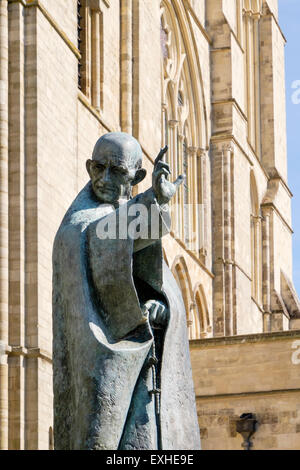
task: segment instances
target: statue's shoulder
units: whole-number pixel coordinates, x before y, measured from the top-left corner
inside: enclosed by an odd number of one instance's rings
[[[97,202],[93,196],[92,190],[90,181],[80,192],[74,200],[67,211],[57,232],[55,239],[55,245],[58,241],[63,241],[64,237],[69,237],[71,232],[82,231],[91,221],[93,213],[97,207]]]

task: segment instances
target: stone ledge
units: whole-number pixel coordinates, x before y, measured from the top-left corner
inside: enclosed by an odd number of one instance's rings
[[[9,357],[24,356],[22,357],[31,358],[39,358],[44,360],[50,363],[52,363],[52,357],[50,353],[42,349],[38,348],[27,348],[20,346],[13,346],[7,348],[7,353]]]
[[[92,106],[88,99],[82,91],[78,90],[78,99],[98,121],[108,132],[114,132],[115,130],[112,126],[104,121],[99,112],[97,109]]]
[[[300,330],[290,330],[290,331],[267,333],[263,333],[243,335],[202,339],[192,340],[190,342],[190,348],[195,349],[207,349],[208,347],[221,346],[231,345],[238,344],[243,344],[263,342],[278,341],[289,340],[295,338],[300,338]]]
[[[208,395],[196,395],[196,400],[222,399],[235,398],[247,398],[251,395],[252,396],[259,396],[270,395],[283,394],[296,393],[300,393],[300,389],[298,388],[294,388],[296,389],[288,389],[268,390],[252,391],[237,393],[214,394]]]

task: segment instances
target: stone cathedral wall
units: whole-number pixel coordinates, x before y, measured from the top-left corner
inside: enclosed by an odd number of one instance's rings
[[[245,42],[243,35],[242,10],[238,13],[239,0],[101,0],[87,1],[101,16],[101,71],[100,108],[93,106],[92,88],[87,92],[78,88],[78,60],[77,2],[73,0],[1,0],[2,15],[8,5],[7,31],[9,62],[7,112],[9,127],[7,146],[9,150],[8,204],[1,194],[1,203],[9,215],[8,235],[8,255],[2,255],[1,292],[7,292],[8,302],[2,302],[1,331],[1,447],[15,449],[47,449],[52,447],[52,316],[51,312],[52,278],[52,245],[61,220],[75,197],[88,180],[85,164],[97,139],[106,132],[122,130],[133,134],[141,143],[148,177],[138,188],[140,192],[150,187],[153,162],[164,141],[162,99],[163,68],[161,42],[161,6],[169,12],[167,28],[177,30],[177,46],[171,44],[169,50],[175,65],[186,59],[192,83],[182,86],[182,94],[188,97],[192,85],[196,96],[193,110],[198,120],[190,132],[189,157],[191,162],[206,162],[196,183],[207,210],[205,214],[205,249],[196,254],[171,234],[164,241],[165,258],[181,286],[186,306],[197,397],[203,395],[201,378],[215,373],[206,360],[207,338],[268,333],[289,328],[289,322],[280,310],[278,322],[271,323],[270,291],[274,288],[279,294],[282,289],[281,269],[290,280],[292,273],[290,194],[286,179],[285,106],[284,95],[284,39],[278,24],[277,0],[249,2],[261,17],[262,41],[257,50],[263,73],[261,82],[253,82],[254,62],[245,65]],[[257,221],[268,213],[269,255],[259,246],[256,259],[257,299],[253,293],[253,261],[250,226],[251,204],[256,197],[260,210]],[[205,449],[215,446],[217,436],[221,445],[239,447],[238,438],[233,442],[222,424],[220,435],[215,434],[215,423],[205,420],[200,425]],[[205,408],[220,418],[222,408],[230,409],[235,417],[242,409],[240,401],[214,402],[208,398],[198,402],[199,416]],[[275,397],[259,396],[261,407],[273,409]],[[168,124],[171,137],[180,119],[172,114]],[[261,92],[261,102],[255,105],[250,101],[254,87]],[[214,394],[213,381],[208,380],[205,395]],[[224,354],[223,345],[213,351],[219,361]],[[285,419],[294,418],[295,410],[291,404]],[[0,66],[5,60],[5,49],[0,45]],[[226,370],[221,367],[216,373],[227,381]],[[198,195],[192,184],[191,192],[194,203]],[[260,343],[265,355],[270,342]],[[248,356],[243,354],[239,362],[244,375],[243,362]],[[248,125],[256,144],[248,140]],[[274,438],[271,446],[280,447],[281,441]],[[262,439],[260,446],[268,446],[270,441]],[[5,114],[1,108],[0,120],[5,122]],[[274,389],[278,375],[273,375]],[[263,118],[258,128],[258,115]],[[282,414],[287,405],[282,402]],[[260,138],[262,153],[258,152]]]

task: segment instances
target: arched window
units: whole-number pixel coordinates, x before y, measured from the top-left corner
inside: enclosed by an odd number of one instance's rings
[[[182,4],[176,0],[162,0],[161,5],[161,47],[162,69],[162,144],[169,146],[168,161],[171,167],[172,177],[176,178],[181,174],[186,176],[185,181],[172,201],[172,231],[178,239],[182,241],[188,249],[200,256],[200,239],[201,239],[198,213],[196,207],[203,203],[202,190],[204,184],[202,180],[203,175],[198,173],[198,150],[206,147],[206,120],[203,103],[202,77],[196,59],[193,55],[192,32],[187,28],[188,22]]]
[[[175,278],[178,285],[181,290],[186,312],[187,321],[187,325],[189,332],[189,338],[194,340],[194,331],[195,325],[193,319],[193,315],[191,314],[193,305],[192,300],[192,294],[191,283],[185,260],[183,257],[177,257],[173,263],[172,272]]]
[[[211,326],[211,322],[208,309],[205,293],[202,285],[198,285],[193,293],[190,279],[185,260],[181,255],[174,260],[172,271],[179,287],[180,287],[182,294],[186,311],[188,331],[190,340],[200,339],[209,336],[212,330]]]

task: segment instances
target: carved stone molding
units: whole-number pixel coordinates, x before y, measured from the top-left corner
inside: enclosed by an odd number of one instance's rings
[[[243,12],[245,16],[249,16],[255,18],[259,18],[262,14],[263,5],[263,1],[261,0],[244,0],[243,5]]]
[[[223,144],[222,148],[223,152],[228,152],[233,153],[234,151],[234,146],[233,148],[232,144],[226,144],[228,143],[224,144]]]
[[[91,8],[92,10],[97,11],[102,11],[102,7],[103,3],[106,7],[110,7],[110,0],[86,0],[86,6]]]
[[[179,122],[178,120],[172,119],[174,120],[169,120],[169,121],[168,123],[170,128],[176,128],[178,126]]]

